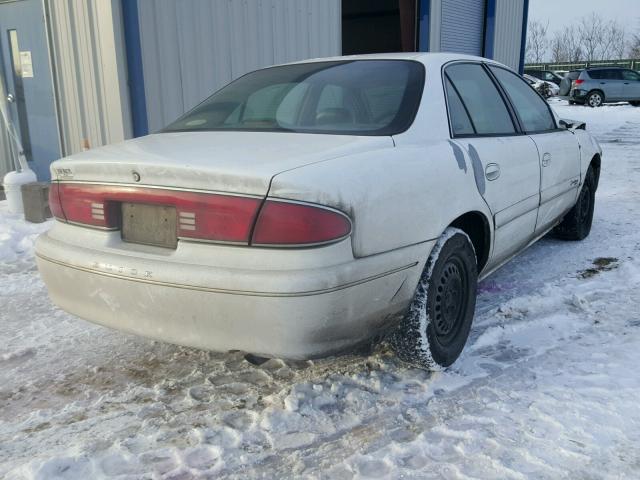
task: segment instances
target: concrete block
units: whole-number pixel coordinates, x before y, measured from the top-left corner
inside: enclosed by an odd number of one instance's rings
[[[25,220],[34,223],[41,223],[52,216],[48,201],[49,187],[49,183],[45,182],[33,182],[22,185],[21,188],[24,210]]]

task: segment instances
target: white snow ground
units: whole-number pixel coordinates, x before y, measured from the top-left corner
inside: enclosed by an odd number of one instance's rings
[[[401,365],[382,347],[369,357],[352,356],[313,362],[270,361],[258,368],[246,362],[241,354],[216,354],[149,341],[86,323],[52,307],[34,265],[32,246],[36,235],[48,227],[27,224],[6,212],[6,202],[0,202],[0,476],[8,479],[287,478],[416,478],[585,479],[640,478],[640,109],[624,105],[592,109],[553,104],[561,116],[585,120],[604,148],[603,167],[592,235],[581,244],[544,239],[482,283],[471,339],[461,359],[446,372],[431,374]]]

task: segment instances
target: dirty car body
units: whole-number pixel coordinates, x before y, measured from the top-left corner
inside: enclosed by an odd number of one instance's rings
[[[57,221],[36,243],[37,263],[53,301],[65,310],[90,321],[159,340],[218,351],[241,350],[264,356],[310,358],[341,352],[393,328],[410,303],[432,247],[448,226],[459,225],[473,240],[480,275],[486,275],[552,228],[575,202],[589,162],[599,154],[599,148],[586,131],[561,124],[550,112],[542,131],[525,131],[519,111],[499,82],[517,80],[531,90],[513,71],[487,59],[449,54],[382,54],[306,61],[257,71],[231,83],[161,132],[74,155],[52,164],[51,204]],[[479,76],[497,95],[488,109],[481,89],[473,99]]]

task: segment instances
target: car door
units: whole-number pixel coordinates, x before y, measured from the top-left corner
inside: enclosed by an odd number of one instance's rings
[[[489,269],[507,259],[530,241],[534,234],[539,202],[540,172],[537,149],[530,137],[519,133],[515,120],[503,96],[482,63],[458,62],[447,65],[443,74],[453,140],[466,152],[472,166],[478,189],[492,212],[495,232],[492,257],[487,265]]]
[[[631,70],[622,70],[621,74],[623,79],[623,96],[625,100],[640,101],[640,75],[638,72]]]
[[[556,223],[576,201],[580,178],[580,163],[579,144],[574,134],[568,130],[559,128],[547,102],[535,92],[516,74],[502,67],[490,66],[490,69],[508,97],[516,114],[521,130],[529,136],[536,145],[540,164],[541,177],[540,186],[540,205],[535,230],[536,234],[542,234]]]
[[[618,69],[598,69],[596,70],[588,70],[587,74],[591,77],[592,81],[588,89],[590,90],[599,89],[603,91],[606,101],[616,101],[623,98],[623,82],[620,70]]]

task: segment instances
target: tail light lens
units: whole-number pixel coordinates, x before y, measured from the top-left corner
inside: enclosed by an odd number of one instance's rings
[[[282,201],[266,200],[263,204],[261,198],[195,192],[145,187],[52,182],[50,189],[49,201],[52,214],[61,221],[86,225],[103,229],[118,230],[121,225],[121,204],[125,202],[174,206],[177,214],[177,237],[214,242],[225,242],[266,246],[310,246],[332,242],[350,235],[352,222],[343,213],[323,207]]]
[[[125,202],[174,206],[176,208],[178,237],[189,238],[208,241],[231,242],[248,244],[251,228],[261,202],[259,198],[245,197],[153,188],[103,185],[75,184],[52,184],[50,199],[53,214],[60,220],[108,229],[120,229],[121,203]]]
[[[580,85],[584,83],[584,80],[582,79],[577,79],[575,80],[574,81],[574,85]]]
[[[351,231],[351,223],[345,215],[339,212],[325,208],[304,204],[267,200],[261,210],[255,225],[252,240],[252,245],[277,246],[308,246],[326,243],[338,240],[347,236]]]

